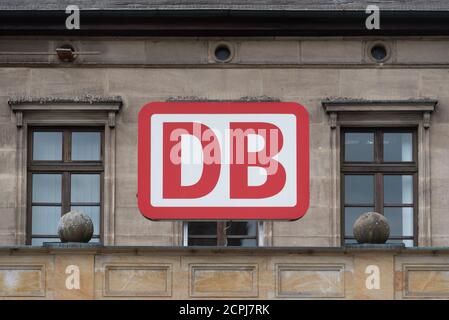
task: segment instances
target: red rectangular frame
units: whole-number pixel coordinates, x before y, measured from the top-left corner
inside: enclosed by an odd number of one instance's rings
[[[290,102],[151,102],[144,105],[141,109],[138,116],[138,204],[140,212],[147,218],[153,220],[297,220],[305,215],[309,206],[309,116],[307,111],[301,104]],[[235,114],[294,114],[296,118],[297,142],[297,204],[293,207],[153,207],[150,200],[151,190],[151,117],[155,114],[227,114]]]

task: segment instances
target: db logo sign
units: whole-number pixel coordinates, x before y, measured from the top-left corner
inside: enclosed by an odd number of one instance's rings
[[[139,209],[145,217],[155,220],[233,219],[231,220],[260,219],[292,220],[302,217],[308,209],[309,197],[309,133],[308,114],[304,107],[295,103],[253,102],[155,102],[144,105],[139,114],[138,153],[138,199]]]

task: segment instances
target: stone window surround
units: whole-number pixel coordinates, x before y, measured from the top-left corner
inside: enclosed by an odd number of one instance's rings
[[[333,246],[341,246],[340,219],[341,210],[340,197],[340,127],[417,127],[418,171],[418,246],[432,246],[431,238],[430,175],[430,118],[437,105],[438,101],[433,99],[384,100],[336,99],[322,100],[323,109],[329,116],[329,124],[331,129],[330,146],[331,167],[330,172],[332,189],[331,193],[330,206],[332,241]]]
[[[26,243],[27,169],[27,148],[28,126],[98,126],[104,126],[104,198],[103,237],[104,245],[113,245],[115,241],[115,190],[116,180],[115,176],[116,156],[115,148],[116,144],[116,115],[120,110],[123,103],[121,98],[116,96],[110,97],[101,97],[85,96],[87,97],[61,98],[22,98],[12,99],[8,101],[11,111],[15,114],[17,130],[16,143],[17,192],[16,207],[16,244],[21,245]]]

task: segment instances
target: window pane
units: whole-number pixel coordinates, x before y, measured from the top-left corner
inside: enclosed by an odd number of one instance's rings
[[[100,203],[100,174],[71,174],[71,203]]]
[[[353,235],[353,226],[355,222],[359,216],[366,212],[370,212],[374,211],[374,207],[346,207],[345,210],[345,236],[350,237],[354,236]]]
[[[188,243],[189,246],[216,246],[217,244],[217,239],[205,239],[193,238],[189,238]]]
[[[88,160],[92,161],[97,160],[101,160],[100,149],[101,151],[101,132],[72,132],[72,151],[71,160]]]
[[[345,175],[345,204],[374,204],[374,175]]]
[[[60,218],[61,218],[61,206],[32,206],[32,235],[57,235],[57,230]]]
[[[345,161],[352,162],[370,162],[374,161],[374,133],[370,132],[364,133],[345,133]]]
[[[215,222],[189,222],[188,225],[188,232],[189,236],[192,235],[217,235],[217,223]]]
[[[251,247],[256,247],[257,245],[257,243],[256,239],[227,239],[227,246],[232,246]]]
[[[61,174],[32,174],[32,203],[61,203]]]
[[[62,132],[33,132],[33,160],[62,160]]]
[[[94,231],[93,235],[99,235],[100,233],[100,207],[98,206],[72,206],[71,209],[73,211],[77,211],[83,213],[87,215],[91,218],[94,227]]]
[[[384,204],[413,204],[413,176],[409,175],[384,175]]]
[[[383,153],[384,161],[389,162],[408,161],[412,161],[413,157],[412,133],[384,133],[383,142],[384,148]]]
[[[60,239],[58,238],[33,238],[31,244],[33,246],[42,246],[44,242],[60,242]]]
[[[398,207],[391,208],[393,207],[384,207],[384,214],[388,221],[390,226],[390,236],[413,236],[413,208],[409,207],[397,208]]]
[[[257,232],[257,223],[256,221],[238,222],[228,221],[226,227],[226,234],[229,235],[243,235],[256,236]]]

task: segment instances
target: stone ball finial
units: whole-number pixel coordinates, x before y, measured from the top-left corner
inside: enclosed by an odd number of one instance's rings
[[[92,237],[93,233],[93,224],[91,218],[85,214],[80,212],[74,211],[70,211],[62,216],[59,223],[58,228],[58,234],[60,238],[61,242],[73,242],[86,243],[90,241]]]
[[[353,226],[353,232],[356,239],[358,243],[365,244],[384,244],[388,240],[390,233],[390,229],[388,221],[384,216],[376,212],[368,212],[361,215],[355,222]]]

